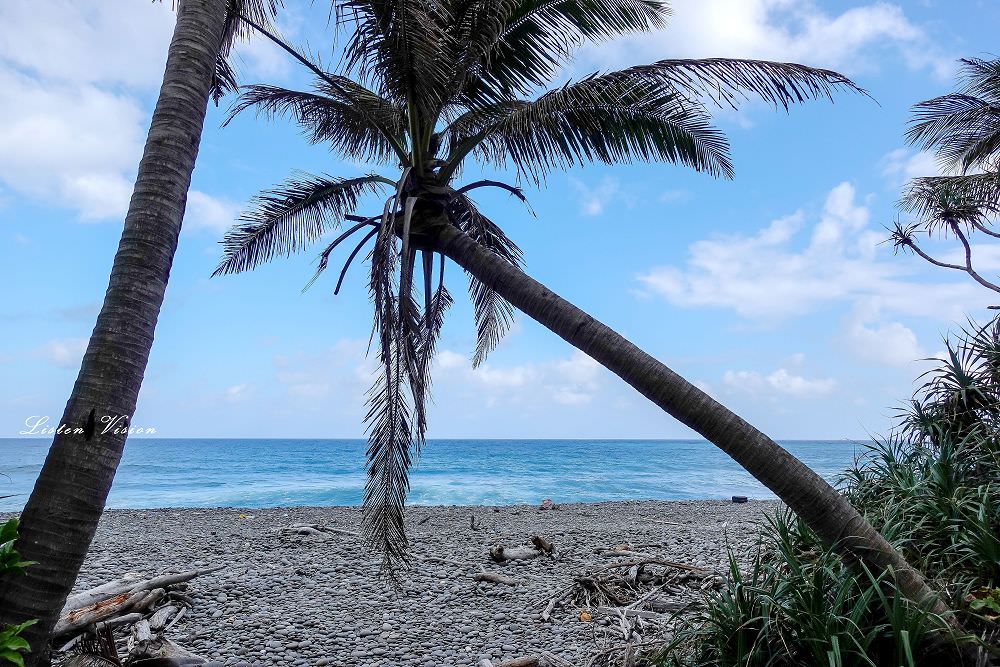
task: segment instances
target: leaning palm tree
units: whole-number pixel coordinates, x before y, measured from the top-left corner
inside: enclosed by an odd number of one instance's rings
[[[994,226],[1000,217],[1000,60],[962,59],[961,87],[958,91],[915,104],[906,138],[909,143],[924,150],[933,151],[941,167],[952,175],[919,177],[907,184],[900,202],[901,208],[915,217],[911,222],[895,222],[890,239],[897,251],[911,251],[935,266],[964,272],[985,288],[1000,293],[1000,281],[987,279],[974,266],[973,237],[1000,238]],[[960,263],[948,262],[933,257],[920,247],[917,237],[920,232],[930,235],[953,236],[960,242],[963,258]]]
[[[333,252],[355,234],[362,235],[344,261],[334,292],[339,291],[349,267],[361,254],[370,261],[368,287],[374,307],[373,341],[380,366],[367,398],[368,470],[362,523],[369,543],[382,551],[384,572],[406,563],[407,547],[403,510],[411,461],[424,443],[431,362],[444,315],[452,299],[442,280],[449,258],[468,273],[478,337],[473,363],[481,363],[509,327],[516,307],[607,367],[657,405],[728,453],[854,562],[877,574],[892,568],[905,595],[943,610],[943,605],[921,577],[836,490],[779,445],[638,347],[524,273],[521,250],[469,195],[477,189],[496,186],[525,201],[521,188],[488,179],[458,185],[466,159],[513,172],[536,185],[552,171],[590,162],[666,161],[725,178],[734,175],[726,136],[712,124],[711,104],[735,106],[753,96],[784,108],[809,99],[830,98],[835,90],[860,91],[852,82],[835,72],[791,64],[732,59],[668,60],[578,79],[536,95],[559,72],[578,44],[663,27],[669,10],[661,0],[442,0],[334,0],[336,17],[348,37],[339,69],[329,72],[288,45],[282,45],[316,75],[312,90],[299,91],[264,85],[246,87],[230,115],[252,110],[266,117],[287,115],[299,123],[312,143],[325,144],[346,159],[380,164],[396,169],[391,177],[374,173],[347,178],[301,174],[260,195],[223,240],[224,256],[214,275],[244,272],[272,259],[307,248],[345,222],[353,223],[323,248],[315,281],[328,266]],[[383,197],[381,209],[359,214],[359,205],[377,193]]]
[[[180,231],[189,185],[199,146],[208,101],[236,88],[232,70],[227,60],[234,42],[250,33],[241,16],[266,25],[277,8],[277,0],[180,0],[173,37],[169,48],[163,82],[153,116],[105,299],[62,419],[61,425],[21,516],[21,531],[16,547],[25,560],[38,562],[22,575],[10,576],[0,583],[0,626],[39,619],[22,634],[32,647],[24,662],[29,666],[48,663],[48,637],[71,590],[97,528],[128,435],[126,427],[135,408]]]

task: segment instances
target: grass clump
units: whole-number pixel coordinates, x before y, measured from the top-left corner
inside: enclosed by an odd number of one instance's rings
[[[969,635],[955,637],[944,619],[893,594],[891,575],[880,577],[851,568],[796,517],[784,511],[767,518],[757,550],[742,562],[731,552],[728,580],[720,590],[709,593],[704,612],[688,620],[673,642],[646,662],[659,666],[750,667],[819,666],[826,667],[948,665],[939,654],[944,643],[962,641],[979,643],[984,662],[998,655],[1000,608],[1000,317],[984,327],[971,324],[946,344],[946,353],[923,378],[915,397],[900,411],[894,432],[868,446],[842,478],[842,490],[859,511],[941,591]]]

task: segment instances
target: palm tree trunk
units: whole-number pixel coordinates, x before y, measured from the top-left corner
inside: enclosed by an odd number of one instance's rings
[[[105,505],[121,455],[143,377],[180,232],[188,191],[201,137],[210,88],[223,35],[227,0],[181,0],[160,90],[105,299],[61,422],[69,430],[56,435],[22,515],[17,549],[24,559],[36,561],[23,576],[10,576],[0,588],[0,624],[40,619],[24,633],[33,651],[25,658],[28,665],[47,664],[47,639],[81,567]]]
[[[685,379],[610,328],[551,291],[516,267],[504,261],[452,225],[442,225],[433,248],[447,256],[522,311],[603,365],[677,420],[693,429],[728,454],[790,507],[824,540],[835,547],[850,563],[862,563],[873,573],[881,573],[890,568],[895,572],[897,584],[905,596],[940,613],[946,613],[949,609],[922,577],[857,511],[839,492],[804,464],[771,439]]]

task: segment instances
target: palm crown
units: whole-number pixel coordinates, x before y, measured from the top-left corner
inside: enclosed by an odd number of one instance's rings
[[[912,119],[906,138],[912,145],[934,152],[941,167],[953,175],[914,178],[905,188],[900,203],[902,209],[915,215],[915,220],[908,223],[897,221],[890,230],[890,239],[897,251],[910,250],[937,266],[966,272],[984,287],[1000,293],[1000,286],[985,279],[973,268],[971,235],[977,233],[1000,239],[1000,234],[990,227],[1000,213],[1000,60],[963,59],[961,75],[963,83],[957,91],[921,102],[914,106]],[[958,264],[937,261],[919,247],[915,237],[922,231],[931,234],[954,235],[962,245],[965,262]]]
[[[354,223],[323,249],[316,278],[324,271],[334,250],[356,232],[363,236],[345,260],[336,291],[353,259],[371,242],[369,291],[374,305],[374,333],[380,370],[368,396],[368,480],[365,491],[364,530],[370,541],[383,550],[387,571],[407,558],[403,510],[411,457],[424,443],[430,362],[450,296],[443,283],[445,255],[435,258],[434,225],[453,225],[511,265],[522,265],[522,252],[467,194],[478,187],[500,187],[525,200],[520,188],[493,181],[478,181],[459,187],[454,183],[466,158],[513,172],[538,185],[549,172],[593,161],[608,163],[654,161],[678,164],[725,178],[734,175],[726,136],[712,124],[710,105],[735,106],[752,95],[780,108],[809,99],[828,98],[836,88],[860,90],[839,73],[792,64],[730,59],[670,60],[580,78],[536,95],[556,76],[580,44],[663,27],[670,12],[665,2],[652,0],[334,0],[337,22],[349,32],[340,69],[329,72],[282,44],[316,75],[311,92],[260,85],[245,87],[229,118],[250,108],[267,117],[290,116],[301,126],[310,142],[325,144],[346,159],[384,165],[397,171],[392,179],[375,173],[349,178],[300,174],[259,195],[223,240],[224,256],[215,275],[247,271],[268,260],[304,249],[346,221]],[[512,323],[513,307],[483,283],[469,279],[478,337],[473,363],[480,364]],[[386,197],[380,214],[358,216],[361,197],[379,193]]]
[[[962,59],[963,86],[957,91],[916,104],[910,128],[906,135],[907,141],[923,150],[933,150],[942,168],[958,173],[952,176],[918,178],[913,180],[905,192],[901,203],[905,209],[915,213],[932,229],[940,225],[948,227],[954,224],[973,226],[979,225],[1000,208],[1000,75],[1000,60]]]

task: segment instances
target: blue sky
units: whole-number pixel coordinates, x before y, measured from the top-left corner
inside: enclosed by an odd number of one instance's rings
[[[941,336],[968,315],[984,317],[991,297],[962,276],[932,269],[881,244],[901,184],[910,176],[933,173],[934,159],[904,147],[902,136],[910,104],[951,89],[956,58],[994,53],[1000,5],[986,2],[809,2],[794,0],[677,0],[671,26],[662,32],[584,48],[566,77],[669,57],[756,57],[834,68],[851,76],[878,101],[846,95],[779,113],[758,102],[717,116],[732,141],[736,180],[719,181],[669,165],[591,166],[552,176],[544,189],[527,189],[537,219],[503,195],[483,195],[483,207],[523,247],[532,275],[619,331],[776,438],[855,438],[886,429],[893,409],[913,391],[913,379],[928,366],[916,360],[942,351]],[[173,20],[170,4],[135,0],[4,0],[0,10],[0,273],[4,294],[0,307],[0,436],[16,436],[30,415],[60,416],[103,295],[162,69]],[[371,319],[362,266],[353,271],[340,297],[332,297],[334,274],[299,294],[312,272],[315,252],[280,260],[251,274],[209,280],[219,255],[217,242],[249,197],[298,169],[348,176],[369,170],[308,145],[290,124],[242,118],[223,130],[226,101],[209,113],[183,233],[134,424],[174,437],[361,437],[363,392],[371,378],[365,352]],[[687,437],[691,433],[540,326],[523,316],[483,369],[469,367],[475,334],[467,300],[460,297],[445,326],[435,378],[429,437]],[[304,88],[307,80],[290,61],[264,43],[252,43],[241,50],[243,80]],[[330,54],[321,5],[289,1],[280,25],[289,39]],[[447,280],[454,295],[463,294],[466,278],[452,265]],[[1000,270],[1000,255],[981,251],[985,273]]]

